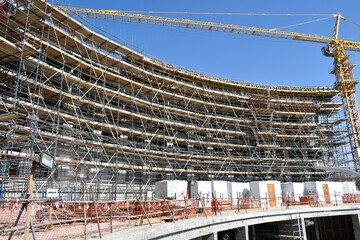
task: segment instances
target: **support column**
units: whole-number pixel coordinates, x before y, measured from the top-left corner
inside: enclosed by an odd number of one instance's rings
[[[354,232],[355,240],[360,240],[360,215],[358,214],[354,214],[356,215],[351,215],[352,219],[352,223]]]
[[[305,221],[303,217],[302,218],[300,214],[299,216],[301,221],[301,228],[302,232],[303,240],[307,240],[306,230]]]
[[[256,234],[255,229],[255,225],[252,225],[252,229],[253,237],[252,236],[253,239],[251,240],[256,240]]]
[[[316,239],[314,240],[320,240],[319,224],[319,223],[317,218],[314,218],[315,229]]]
[[[216,232],[212,235],[215,236],[211,239],[215,240],[218,240],[218,233]]]
[[[247,223],[245,226],[245,239],[248,240],[249,240],[249,229]]]

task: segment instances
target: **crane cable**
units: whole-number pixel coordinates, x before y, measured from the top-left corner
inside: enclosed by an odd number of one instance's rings
[[[349,24],[350,25],[360,32],[360,25],[350,21],[348,19],[344,18],[344,21],[348,22]]]
[[[282,27],[277,28],[273,28],[269,30],[278,30],[287,28],[299,26],[312,23],[321,21],[326,20],[334,17],[332,16],[328,17],[327,17],[319,19],[314,20],[301,23],[290,25]]]

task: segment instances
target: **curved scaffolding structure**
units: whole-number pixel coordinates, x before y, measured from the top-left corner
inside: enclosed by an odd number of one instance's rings
[[[19,197],[21,193],[26,193],[30,162],[36,159],[42,151],[54,156],[57,166],[56,171],[36,170],[36,192],[40,194],[48,188],[58,188],[61,196],[69,200],[75,200],[81,198],[81,185],[92,186],[98,199],[109,198],[109,188],[113,199],[133,198],[134,194],[151,189],[156,181],[167,179],[203,180],[220,179],[232,181],[248,181],[266,179],[293,181],[320,180],[328,177],[327,173],[312,167],[316,162],[328,166],[351,166],[352,160],[346,132],[343,128],[342,101],[334,87],[280,87],[241,83],[209,76],[179,68],[145,56],[97,33],[44,1],[34,0],[30,3],[16,1],[0,21],[0,103],[1,197]]]

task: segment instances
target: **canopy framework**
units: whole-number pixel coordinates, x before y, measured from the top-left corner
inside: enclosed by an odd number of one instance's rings
[[[41,193],[46,187],[61,189],[62,196],[74,201],[81,196],[81,184],[93,185],[98,199],[106,198],[110,188],[114,195],[111,199],[132,198],[136,193],[151,189],[156,181],[167,179],[203,180],[222,179],[233,181],[246,181],[263,179],[294,180],[319,180],[329,177],[326,172],[314,168],[313,163],[320,162],[328,166],[343,166],[354,168],[341,109],[343,105],[336,89],[325,87],[278,87],[234,82],[189,71],[149,58],[92,31],[85,26],[43,1],[35,0],[29,5],[18,6],[16,13],[0,21],[0,116],[1,180],[3,197],[12,197],[25,192],[30,161],[43,151],[55,157],[58,169],[54,172],[38,171],[36,190]]]

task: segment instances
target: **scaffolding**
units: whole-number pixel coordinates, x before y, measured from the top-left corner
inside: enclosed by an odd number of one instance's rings
[[[25,1],[10,1],[0,20],[0,119],[1,180],[0,198],[13,198],[26,196],[30,164],[42,151],[54,157],[57,165],[54,171],[36,170],[35,192],[38,197],[45,196],[47,188],[58,189],[62,198],[70,201],[82,199],[82,183],[94,189],[96,199],[109,199],[109,189],[114,200],[134,199],[136,194],[151,191],[156,181],[167,179],[247,181],[269,179],[288,181],[301,181],[320,180],[338,176],[314,168],[314,163],[355,169],[343,114],[343,103],[335,87],[285,87],[243,83],[209,76],[180,68],[146,56],[93,31],[84,24],[41,0]]]

